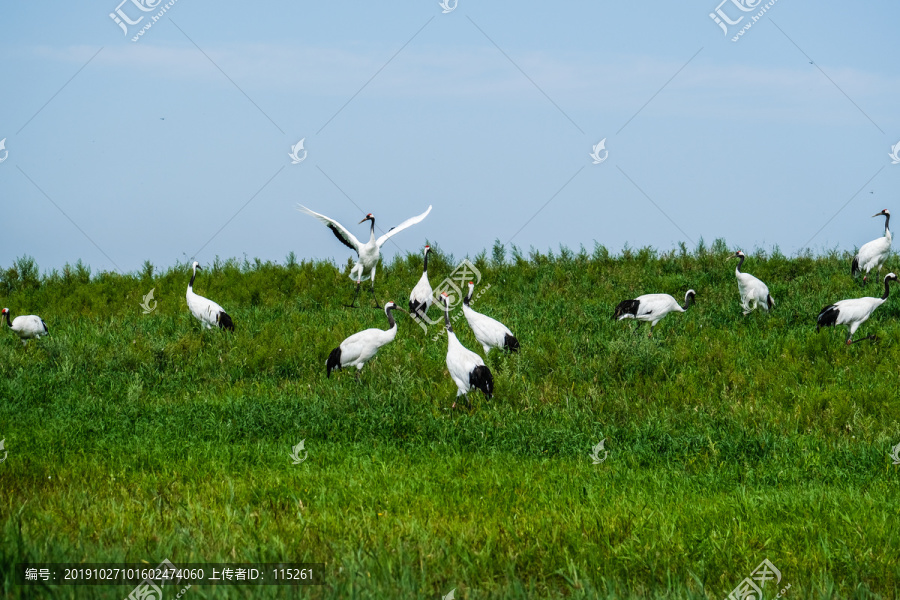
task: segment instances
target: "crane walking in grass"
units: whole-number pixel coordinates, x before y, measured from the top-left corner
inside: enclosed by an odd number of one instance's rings
[[[467,321],[474,334],[476,339],[483,347],[486,356],[492,348],[506,349],[517,353],[519,349],[519,342],[508,327],[496,320],[473,310],[470,305],[475,283],[470,281],[468,285],[468,292],[463,301],[463,311]]]
[[[898,277],[893,273],[888,273],[884,279],[884,293],[881,298],[867,297],[852,299],[845,299],[824,307],[817,317],[817,334],[821,327],[840,325],[846,325],[848,330],[847,345],[868,339],[873,341],[877,339],[874,334],[857,340],[852,340],[853,335],[862,323],[866,321],[878,307],[884,303],[889,296],[889,281],[897,281]]]
[[[446,364],[452,379],[458,388],[457,399],[465,395],[467,406],[471,406],[467,393],[474,388],[481,390],[487,399],[491,399],[493,392],[493,378],[491,373],[480,356],[464,347],[457,338],[453,330],[449,315],[449,302],[447,293],[441,293],[441,300],[444,306],[445,318],[445,325],[447,332],[448,343],[446,359]],[[457,407],[455,400],[451,408]]]
[[[313,211],[302,205],[298,205],[300,211],[317,219],[328,227],[332,231],[339,241],[354,251],[358,254],[358,261],[351,270],[349,275],[356,283],[356,290],[353,301],[349,307],[355,307],[355,303],[359,293],[361,282],[366,279],[371,279],[371,291],[377,307],[382,308],[375,294],[374,286],[376,269],[380,256],[380,249],[392,236],[407,228],[420,222],[425,219],[432,209],[431,204],[424,213],[406,220],[378,238],[375,237],[375,218],[370,212],[358,224],[371,221],[370,238],[364,245],[340,223],[331,218]]]
[[[186,299],[188,307],[193,316],[199,320],[205,328],[210,329],[217,327],[234,332],[234,325],[232,319],[219,304],[193,292],[193,287],[197,270],[202,268],[196,260],[192,264],[193,273],[187,288]]]
[[[409,300],[409,304],[410,316],[424,319],[428,310],[433,302],[433,290],[428,277],[428,256],[432,249],[427,244],[424,248],[424,261],[423,272],[419,280],[411,292]]]
[[[623,301],[618,304],[614,312],[613,319],[618,320],[631,318],[641,321],[650,322],[650,331],[647,338],[652,337],[653,330],[657,323],[671,312],[685,312],[690,306],[695,297],[695,291],[691,289],[685,293],[685,303],[682,307],[670,294],[646,294],[633,299]],[[634,328],[636,332],[639,325]]]
[[[352,366],[356,366],[356,377],[358,381],[363,367],[378,351],[381,347],[393,341],[397,333],[397,325],[391,312],[398,307],[394,302],[387,302],[384,309],[390,327],[386,330],[375,328],[367,329],[354,334],[347,338],[336,348],[330,354],[326,363],[326,373],[329,378],[333,371]]]
[[[884,236],[871,241],[863,245],[853,259],[851,267],[851,273],[853,277],[857,276],[860,271],[866,271],[862,282],[867,283],[867,275],[872,269],[876,269],[879,273],[890,252],[892,237],[889,227],[890,212],[886,208],[871,217],[885,216]]]
[[[23,346],[27,346],[28,339],[38,339],[42,336],[50,334],[48,328],[45,322],[37,315],[22,315],[10,320],[10,312],[8,308],[3,308],[0,314],[0,318],[5,317],[7,325],[11,331],[17,335],[22,342]]]
[[[735,270],[744,315],[747,315],[759,306],[767,312],[774,307],[775,303],[769,292],[768,287],[760,280],[751,274],[740,272],[745,259],[745,255],[743,251],[739,251],[728,259],[739,258],[739,262]]]

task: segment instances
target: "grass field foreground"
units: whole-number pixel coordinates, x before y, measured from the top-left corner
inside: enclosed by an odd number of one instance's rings
[[[456,598],[724,598],[766,557],[791,585],[784,598],[896,598],[900,592],[900,469],[888,454],[900,440],[900,404],[897,392],[900,345],[900,287],[859,331],[879,340],[844,346],[844,327],[816,333],[815,318],[821,307],[840,299],[883,293],[879,282],[863,287],[850,278],[848,253],[786,257],[776,251],[750,253],[743,269],[767,282],[777,305],[770,314],[741,315],[731,251],[721,239],[690,251],[629,250],[615,257],[602,247],[544,254],[500,246],[472,259],[488,289],[473,306],[509,325],[522,344],[519,355],[492,352],[486,361],[494,374],[497,395],[489,402],[473,392],[471,409],[449,410],[456,392],[444,365],[446,342],[439,324],[425,331],[398,310],[398,337],[364,368],[359,384],[348,370],[325,378],[325,358],[347,336],[366,327],[387,327],[382,311],[345,308],[354,290],[344,268],[325,262],[216,261],[198,275],[194,291],[219,302],[234,318],[236,332],[204,331],[187,311],[183,294],[191,273],[184,263],[157,274],[149,263],[139,274],[92,273],[82,263],[42,275],[26,257],[0,273],[0,302],[16,315],[36,313],[46,320],[51,335],[24,348],[4,326],[0,332],[0,434],[9,455],[0,467],[0,591],[9,598],[125,598],[127,587],[16,586],[10,572],[17,562],[325,562],[326,586],[302,588],[192,587],[184,598],[439,598],[455,588]],[[617,302],[648,292],[668,292],[681,302],[688,287],[697,290],[696,305],[662,320],[652,339],[633,333],[634,322],[610,319]],[[420,253],[411,253],[379,268],[378,297],[404,306],[421,270]],[[459,261],[437,250],[428,263],[435,286]],[[462,318],[454,328],[464,346],[482,353]],[[288,454],[301,439],[309,456],[299,465]],[[588,456],[601,439],[608,453],[599,465]],[[139,305],[152,288],[156,305],[148,315]]]

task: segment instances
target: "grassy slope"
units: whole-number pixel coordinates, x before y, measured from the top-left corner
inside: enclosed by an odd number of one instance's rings
[[[184,307],[187,267],[123,277],[104,273],[89,279],[84,269],[38,280],[26,260],[4,274],[0,291],[14,315],[35,312],[47,321],[52,334],[24,351],[8,332],[0,330],[0,433],[10,454],[0,470],[0,590],[14,598],[35,592],[12,584],[8,568],[18,561],[212,562],[325,561],[329,585],[303,590],[193,587],[188,597],[436,598],[457,587],[457,597],[724,597],[767,556],[793,586],[786,597],[896,597],[900,592],[898,468],[886,453],[900,438],[897,367],[900,357],[899,304],[893,297],[859,332],[878,332],[880,342],[843,346],[843,330],[815,333],[815,314],[829,301],[864,295],[848,276],[849,257],[749,257],[744,269],[766,280],[777,303],[774,314],[742,316],[724,243],[712,247],[660,256],[647,249],[612,258],[603,250],[476,261],[488,289],[476,307],[510,325],[523,344],[520,356],[490,355],[498,393],[490,404],[473,394],[473,410],[448,411],[456,391],[444,367],[445,344],[400,315],[398,339],[365,368],[361,385],[347,372],[325,379],[324,358],[341,339],[363,327],[385,327],[381,312],[340,308],[353,291],[348,278],[329,264],[221,263],[199,275],[195,290],[225,305],[238,327],[234,336],[200,329]],[[697,290],[697,304],[686,314],[666,317],[653,340],[631,334],[632,324],[609,320],[616,302],[647,292],[668,292],[680,298],[689,286]],[[379,290],[402,306],[421,269],[417,254],[380,269]],[[46,597],[123,597],[129,590],[122,588],[52,588]],[[439,253],[429,262],[433,285],[450,272],[455,261]],[[587,453],[603,437],[610,456],[594,466]],[[287,453],[302,438],[310,458],[294,466]],[[159,306],[144,316],[138,304],[152,286]],[[465,346],[478,348],[462,322],[456,329]]]

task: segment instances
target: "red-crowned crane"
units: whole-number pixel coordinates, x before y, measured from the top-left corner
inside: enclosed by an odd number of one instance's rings
[[[350,307],[355,307],[355,302],[359,293],[361,281],[371,278],[371,291],[377,307],[382,308],[375,294],[374,285],[376,269],[380,256],[380,249],[392,236],[407,228],[420,222],[425,219],[432,209],[431,204],[424,213],[406,220],[378,238],[375,237],[375,218],[370,212],[358,223],[371,222],[370,238],[368,242],[363,244],[340,223],[331,218],[313,211],[302,205],[298,205],[300,211],[317,219],[328,227],[338,239],[342,243],[358,254],[358,259],[348,276],[356,282],[356,292]]]
[[[686,292],[684,306],[680,306],[672,296],[667,294],[646,294],[630,300],[623,301],[617,305],[613,317],[616,320],[631,318],[641,321],[650,322],[650,332],[647,337],[652,337],[653,327],[670,312],[684,312],[688,309],[695,297],[695,291],[691,289]]]
[[[470,281],[468,285],[468,292],[463,301],[463,311],[467,321],[474,334],[476,339],[483,347],[486,356],[492,348],[507,349],[513,352],[519,352],[519,343],[508,327],[494,319],[471,309],[470,305],[475,283]]]
[[[197,270],[202,268],[196,260],[192,264],[193,273],[187,288],[186,295],[186,299],[188,307],[193,316],[198,319],[205,328],[210,329],[217,327],[234,332],[235,328],[232,319],[219,304],[193,292],[193,286]]]
[[[740,272],[745,259],[745,255],[743,251],[739,251],[728,259],[738,258],[740,259],[735,271],[737,281],[743,309],[743,314],[747,315],[758,307],[760,307],[767,312],[774,307],[775,303],[769,292],[768,287],[760,280],[751,274]]]
[[[27,346],[28,339],[38,339],[42,336],[50,334],[44,321],[38,315],[22,315],[10,320],[10,312],[8,308],[3,308],[0,317],[5,316],[7,324],[10,330],[18,336],[22,342],[23,346]]]
[[[431,251],[430,245],[424,246],[424,261],[423,272],[419,280],[411,292],[409,300],[409,310],[411,316],[423,319],[433,302],[433,290],[428,278],[428,256]]]
[[[879,273],[890,252],[892,237],[889,227],[890,212],[886,209],[872,216],[872,218],[882,216],[886,217],[884,228],[884,236],[871,241],[863,245],[853,259],[851,267],[851,272],[852,276],[856,277],[860,271],[865,271],[863,282],[867,283],[867,276],[871,269],[876,269]]]
[[[467,394],[471,389],[476,388],[482,391],[486,398],[491,399],[493,392],[493,378],[491,373],[480,356],[464,347],[457,338],[453,330],[449,315],[449,303],[447,293],[441,293],[441,300],[444,305],[445,319],[448,341],[446,364],[452,379],[457,386],[458,390],[456,400],[461,396],[465,396],[467,405],[471,405]],[[451,408],[457,407],[455,400]]]
[[[383,307],[390,327],[386,330],[375,328],[367,329],[354,334],[345,339],[341,344],[330,353],[326,363],[326,373],[329,378],[332,371],[352,366],[356,366],[356,377],[358,381],[363,367],[377,352],[383,346],[394,340],[397,332],[397,326],[391,311],[398,307],[394,302],[389,302]]]
[[[846,325],[848,329],[847,345],[867,339],[875,340],[876,336],[870,335],[860,340],[852,340],[852,336],[857,330],[889,296],[889,281],[897,281],[898,277],[893,272],[885,275],[884,282],[885,289],[882,298],[867,297],[841,300],[822,309],[817,318],[817,332],[823,327],[838,325]]]

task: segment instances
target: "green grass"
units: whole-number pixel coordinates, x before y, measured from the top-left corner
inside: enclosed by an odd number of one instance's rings
[[[472,409],[450,410],[456,392],[445,367],[446,341],[399,313],[397,338],[364,368],[360,384],[348,370],[325,378],[324,359],[344,337],[366,327],[386,327],[383,312],[342,308],[354,291],[345,269],[326,263],[218,261],[199,274],[194,290],[221,303],[235,319],[236,333],[201,330],[183,301],[190,270],[181,264],[157,275],[149,264],[139,274],[92,273],[82,264],[42,275],[27,257],[0,274],[0,302],[15,314],[41,314],[52,334],[23,348],[10,332],[0,328],[0,436],[10,454],[0,469],[0,593],[11,598],[124,598],[131,587],[17,587],[10,572],[16,562],[324,562],[326,585],[301,589],[193,586],[183,598],[439,598],[456,587],[456,598],[723,598],[766,557],[781,570],[787,598],[894,598],[900,594],[900,471],[887,454],[900,440],[897,366],[900,362],[900,301],[892,296],[857,333],[880,339],[845,347],[843,328],[815,333],[815,316],[823,306],[839,299],[882,293],[878,283],[863,288],[849,277],[849,254],[786,258],[777,251],[750,255],[743,269],[766,280],[777,303],[773,313],[742,316],[729,251],[721,240],[709,247],[660,253],[646,248],[612,256],[603,248],[547,254],[495,251],[473,259],[489,288],[475,307],[509,325],[522,343],[520,355],[490,354],[497,392],[492,402],[472,393]],[[610,318],[617,302],[648,292],[668,292],[680,300],[688,287],[697,290],[696,304],[685,314],[669,315],[651,339]],[[421,271],[421,257],[415,253],[379,268],[378,295],[403,306]],[[428,264],[433,286],[451,271],[457,260],[437,251]],[[466,347],[481,351],[466,323],[458,320],[456,332]],[[608,460],[595,466],[587,455],[604,438]],[[288,453],[304,438],[307,461],[294,466]],[[157,308],[146,316],[138,305],[153,287]]]

